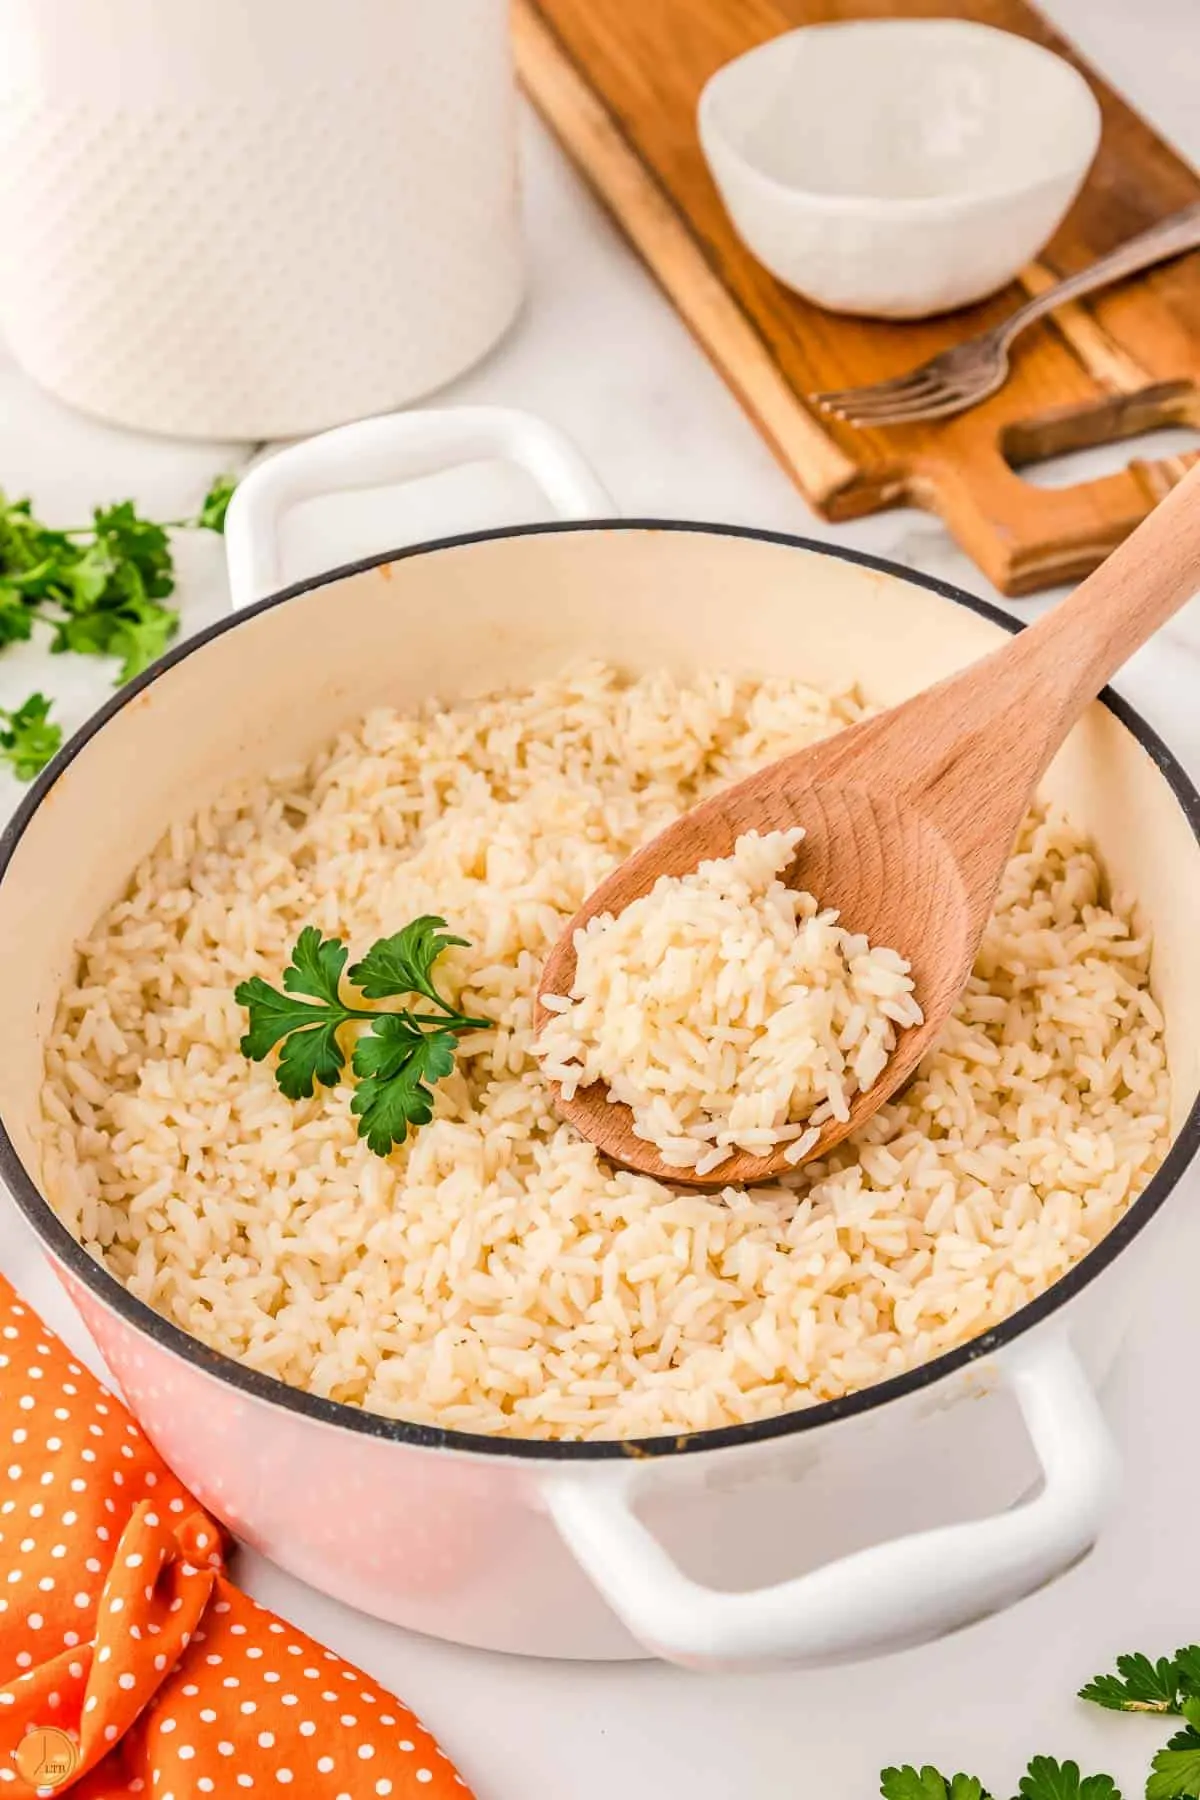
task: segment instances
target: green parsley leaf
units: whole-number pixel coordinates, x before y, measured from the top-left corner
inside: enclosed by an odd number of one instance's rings
[[[1189,1724],[1188,1728],[1172,1736],[1166,1747],[1158,1752],[1153,1759],[1146,1787],[1146,1800],[1180,1800],[1200,1796],[1200,1733],[1195,1724]]]
[[[293,950],[291,960],[283,975],[283,986],[289,994],[310,995],[336,1007],[340,1006],[339,987],[348,952],[342,941],[335,937],[324,939],[318,928],[309,926],[302,931]]]
[[[1079,1698],[1111,1710],[1168,1714],[1178,1711],[1179,1672],[1175,1660],[1166,1658],[1153,1662],[1140,1652],[1117,1657],[1117,1674],[1104,1674],[1095,1677],[1079,1690]]]
[[[252,1061],[263,1061],[279,1041],[293,1032],[305,1030],[324,1017],[324,1009],[279,992],[260,977],[256,976],[239,984],[235,990],[235,1002],[249,1012],[248,1028],[240,1043],[242,1054]]]
[[[287,1097],[294,1100],[311,1098],[315,1082],[330,1088],[339,1082],[345,1062],[345,1053],[338,1040],[337,1033],[341,1020],[328,1019],[305,1030],[294,1030],[282,1046],[276,1073],[277,1085]],[[308,1012],[320,1012],[319,1008],[309,1007]]]
[[[1019,1784],[1019,1793],[1023,1800],[1122,1800],[1111,1775],[1099,1774],[1081,1778],[1078,1765],[1072,1761],[1061,1763],[1050,1757],[1041,1756],[1032,1758]]]
[[[451,946],[465,946],[466,940],[448,933],[445,918],[434,915],[423,915],[414,920],[400,932],[389,938],[379,940],[349,972],[350,978],[366,997],[376,999],[412,993],[420,994],[450,1012],[433,983],[431,970],[443,951]]]
[[[356,1045],[353,1067],[360,1080],[350,1107],[359,1118],[359,1134],[375,1154],[384,1156],[407,1139],[410,1128],[427,1124],[433,1116],[434,1098],[428,1087],[453,1071],[458,1040],[451,1030],[421,1031],[402,1014],[379,1015],[378,1022]]]
[[[12,713],[0,708],[0,759],[7,761],[19,779],[26,781],[32,779],[50,760],[62,744],[62,728],[50,719],[51,703],[42,693],[34,692]]]
[[[110,549],[99,543],[92,543],[68,561],[64,560],[57,574],[61,590],[60,597],[72,611],[84,613],[97,604],[104,595],[113,573],[113,559]]]
[[[65,534],[49,530],[33,517],[31,502],[27,499],[11,502],[0,490],[0,579],[18,587],[27,598],[36,598],[52,583],[55,566],[63,556],[73,554],[73,547]]]
[[[129,681],[161,656],[177,633],[179,622],[179,612],[150,602],[141,602],[135,611],[120,610],[119,627],[113,638],[114,652],[122,658],[118,678],[120,684]]]
[[[173,562],[166,530],[162,525],[140,518],[132,502],[127,501],[105,508],[97,508],[93,514],[94,550],[102,551],[108,558],[109,589],[106,597],[111,605],[120,599],[163,599],[173,592],[175,584]]]
[[[918,1770],[910,1765],[885,1769],[881,1772],[880,1789],[883,1800],[991,1800],[978,1778],[959,1773],[948,1778],[932,1766],[925,1766]]]
[[[338,1028],[355,1015],[338,1003],[327,1006],[289,997],[256,976],[235,988],[235,1001],[249,1011],[248,1030],[239,1043],[242,1052],[249,1060],[262,1061],[282,1039],[283,1044],[276,1073],[277,1086],[291,1099],[311,1098],[316,1081],[326,1086],[337,1085],[346,1057],[337,1037]]]
[[[1174,1659],[1181,1691],[1189,1695],[1200,1695],[1200,1646],[1192,1645],[1177,1649]]]
[[[193,522],[196,528],[223,534],[228,506],[237,485],[237,477],[229,473],[216,477],[209,489]]]
[[[119,682],[124,683],[139,673],[162,654],[178,628],[178,613],[151,601],[130,602],[115,610],[100,608],[58,620],[50,649],[57,654],[68,652],[115,656],[121,659]]]
[[[27,640],[31,637],[34,615],[32,609],[26,604],[20,589],[0,579],[0,648],[14,642]]]
[[[315,926],[302,931],[283,976],[283,993],[256,976],[236,987],[235,1000],[249,1011],[248,1029],[241,1041],[241,1052],[251,1060],[261,1061],[283,1040],[275,1079],[282,1092],[292,1099],[311,1098],[315,1085],[336,1086],[345,1064],[345,1053],[337,1037],[338,1029],[358,1015],[340,1001],[339,981],[348,953],[341,939],[324,937]]]
[[[427,1041],[426,1034],[407,1012],[373,1014],[371,1028],[358,1040],[353,1057],[353,1070],[361,1078],[392,1079],[408,1065],[418,1047]],[[428,1041],[448,1040],[451,1063],[439,1072],[438,1078],[452,1068],[455,1043],[453,1032],[439,1030],[431,1034]]]

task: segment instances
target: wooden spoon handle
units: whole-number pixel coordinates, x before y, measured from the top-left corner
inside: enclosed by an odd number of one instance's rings
[[[1150,516],[1071,596],[995,652],[895,709],[857,726],[830,746],[831,762],[881,757],[880,739],[886,736],[891,788],[896,796],[906,796],[956,849],[981,926],[993,898],[994,882],[1036,785],[1076,720],[1113,674],[1200,586],[1200,468],[1198,464]],[[848,766],[829,771],[851,780]]]
[[[915,756],[919,785],[929,794],[962,786],[969,765],[975,779],[999,781],[1016,800],[1028,795],[1084,709],[1137,648],[1153,635],[1200,587],[1200,468],[1198,464],[1119,547],[1066,599],[997,651],[906,703],[920,749]],[[982,808],[979,824],[985,830],[988,807]]]
[[[1059,739],[1051,746],[1051,755],[1079,714],[1120,667],[1200,589],[1200,468],[1198,464],[1155,508],[1139,527],[1066,599],[1020,636],[1012,648],[1015,662],[1025,666],[1035,664],[1057,678]]]

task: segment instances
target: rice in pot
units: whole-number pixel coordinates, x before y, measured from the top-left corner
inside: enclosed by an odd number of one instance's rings
[[[412,717],[376,712],[313,758],[173,826],[81,949],[77,984],[64,993],[47,1054],[42,1180],[69,1230],[136,1294],[207,1344],[285,1381],[380,1414],[480,1432],[575,1438],[649,1435],[724,1426],[829,1399],[912,1367],[992,1326],[1042,1291],[1103,1236],[1154,1171],[1166,1148],[1168,1089],[1160,1016],[1147,988],[1149,941],[1135,935],[1128,902],[1107,896],[1092,849],[1062,818],[1036,809],[1024,823],[967,994],[917,1079],[850,1141],[773,1189],[685,1194],[611,1166],[556,1118],[530,1048],[541,957],[599,878],[685,806],[769,760],[863,716],[861,699],[782,680],[622,678],[592,665],[529,689]],[[442,990],[496,1028],[465,1039],[456,1072],[438,1085],[435,1119],[384,1161],[357,1138],[349,1084],[294,1104],[237,1047],[246,1022],[232,989],[254,973],[275,982],[303,925],[347,938],[354,956],[422,912],[442,913],[469,943],[437,964]]]

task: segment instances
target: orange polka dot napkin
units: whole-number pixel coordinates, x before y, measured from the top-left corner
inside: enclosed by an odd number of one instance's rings
[[[358,1670],[249,1599],[225,1575],[225,1535],[163,1463],[119,1400],[81,1365],[0,1277],[0,1800],[28,1800],[71,1791],[77,1800],[142,1794],[149,1800],[266,1800],[470,1800],[464,1781],[412,1713]]]

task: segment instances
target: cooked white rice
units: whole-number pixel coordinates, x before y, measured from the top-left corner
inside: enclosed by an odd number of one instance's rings
[[[816,1145],[826,1119],[847,1120],[853,1095],[874,1085],[895,1046],[897,1028],[922,1022],[907,962],[898,953],[847,930],[808,892],[787,887],[779,875],[792,864],[805,831],[742,834],[729,857],[709,859],[684,876],[665,875],[617,915],[601,913],[575,934],[576,967],[568,996],[543,995],[550,1016],[540,1034],[535,1053],[547,1077],[561,1084],[565,1100],[595,1082],[631,1109],[634,1135],[654,1145],[665,1166],[707,1176],[740,1150],[760,1157],[787,1143],[786,1159],[796,1164]]]
[[[910,1368],[990,1327],[1051,1284],[1111,1228],[1165,1152],[1168,1091],[1159,1013],[1147,989],[1148,941],[1134,934],[1127,903],[1105,897],[1094,854],[1063,819],[1038,812],[1026,820],[964,1001],[915,1081],[826,1163],[804,1165],[783,1188],[684,1194],[610,1166],[556,1118],[532,1052],[533,1005],[542,955],[601,876],[684,806],[754,767],[863,715],[853,692],[829,696],[790,681],[649,677],[630,685],[592,666],[521,692],[410,718],[377,711],[302,766],[233,792],[168,833],[82,947],[76,984],[64,992],[47,1056],[43,1168],[46,1190],[67,1227],[134,1292],[203,1341],[285,1381],[387,1415],[483,1432],[572,1438],[645,1435],[722,1426],[825,1400]],[[354,955],[421,912],[442,912],[471,944],[438,963],[443,989],[497,1028],[465,1040],[457,1072],[438,1086],[435,1120],[385,1161],[357,1138],[349,1085],[294,1105],[277,1090],[272,1067],[243,1059],[234,985],[254,973],[275,981],[305,924],[345,936]]]

